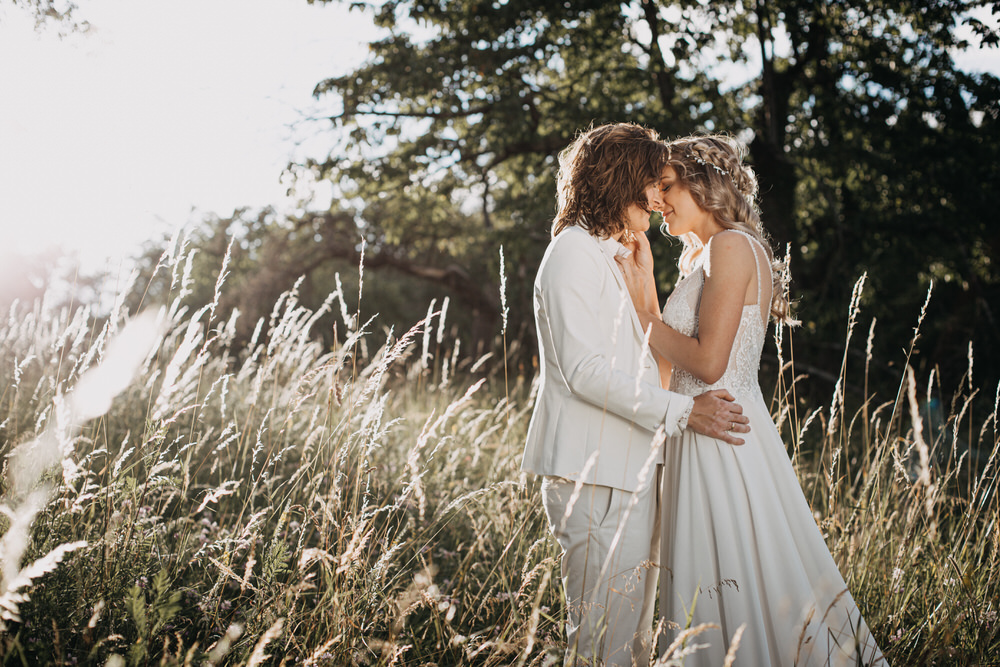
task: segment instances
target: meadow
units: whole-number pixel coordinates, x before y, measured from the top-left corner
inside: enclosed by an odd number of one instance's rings
[[[4,449],[0,557],[0,652],[6,665],[556,665],[563,650],[557,545],[548,535],[536,480],[517,469],[534,390],[531,365],[511,363],[520,353],[499,331],[496,349],[481,356],[465,354],[450,332],[446,302],[429,304],[428,317],[407,331],[385,331],[360,294],[333,293],[320,310],[305,309],[292,289],[277,301],[246,347],[233,344],[237,313],[221,313],[217,301],[195,311],[181,305],[190,288],[190,254],[178,239],[160,262],[172,282],[172,300],[125,313],[123,295],[107,313],[45,301],[13,305],[0,324],[0,442]],[[869,350],[860,363],[847,353],[829,402],[811,407],[799,401],[791,331],[779,331],[776,381],[764,388],[808,500],[856,599],[892,665],[999,665],[1000,535],[997,490],[999,389],[975,387],[973,351],[966,378],[954,389],[943,388],[933,375],[918,378],[909,366],[923,315],[915,313],[915,337],[903,342],[906,371],[895,396],[868,395],[873,324],[866,340],[859,329],[862,277],[844,322],[847,348]],[[335,346],[322,345],[315,334],[319,321],[333,314],[346,334]],[[684,664],[681,651],[660,664]],[[215,296],[226,288],[224,263]],[[863,386],[860,398],[844,387]]]

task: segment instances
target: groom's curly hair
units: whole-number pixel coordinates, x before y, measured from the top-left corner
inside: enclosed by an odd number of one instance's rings
[[[569,226],[579,226],[602,239],[624,231],[628,207],[633,204],[649,211],[644,191],[650,184],[658,181],[669,158],[669,150],[655,131],[632,123],[613,123],[592,128],[580,134],[559,156],[560,167],[557,180],[558,208],[553,224],[552,233],[553,238]]]

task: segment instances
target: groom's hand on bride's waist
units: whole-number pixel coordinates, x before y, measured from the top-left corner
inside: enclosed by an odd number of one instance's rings
[[[725,388],[706,392],[694,398],[694,403],[687,423],[687,427],[699,433],[722,440],[733,445],[744,445],[744,440],[733,435],[739,433],[746,433],[750,431],[748,418],[743,415],[742,407],[735,402],[735,398]]]

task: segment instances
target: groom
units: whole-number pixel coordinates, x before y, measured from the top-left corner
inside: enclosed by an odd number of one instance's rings
[[[543,476],[542,495],[549,526],[562,549],[562,577],[567,603],[567,665],[646,665],[650,654],[659,544],[658,484],[663,438],[653,436],[661,426],[668,437],[688,428],[735,445],[743,443],[732,433],[750,431],[741,409],[727,391],[714,391],[692,398],[664,390],[615,257],[628,252],[619,241],[625,233],[645,233],[651,210],[663,206],[659,186],[668,151],[655,132],[629,123],[603,125],[583,133],[560,154],[557,212],[550,241],[534,284],[534,307],[540,354],[540,385],[526,440],[522,469]]]

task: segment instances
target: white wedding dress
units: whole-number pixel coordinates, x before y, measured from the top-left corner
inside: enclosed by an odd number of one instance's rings
[[[663,485],[663,535],[660,616],[683,627],[697,591],[691,627],[705,622],[719,625],[688,640],[688,646],[709,644],[683,659],[685,667],[721,666],[736,630],[745,625],[734,664],[750,667],[806,665],[813,666],[886,664],[830,553],[799,484],[785,448],[762,397],[757,377],[770,303],[761,303],[761,293],[770,293],[771,276],[764,249],[746,233],[757,264],[758,304],[744,306],[727,369],[719,381],[711,386],[674,367],[670,390],[693,396],[715,388],[727,388],[742,406],[752,428],[740,447],[685,430],[681,436],[667,440]],[[701,265],[679,282],[663,309],[663,321],[681,333],[692,337],[698,332],[698,313],[705,276]],[[676,624],[659,641],[663,652],[679,631]],[[708,246],[701,255],[708,258]]]

